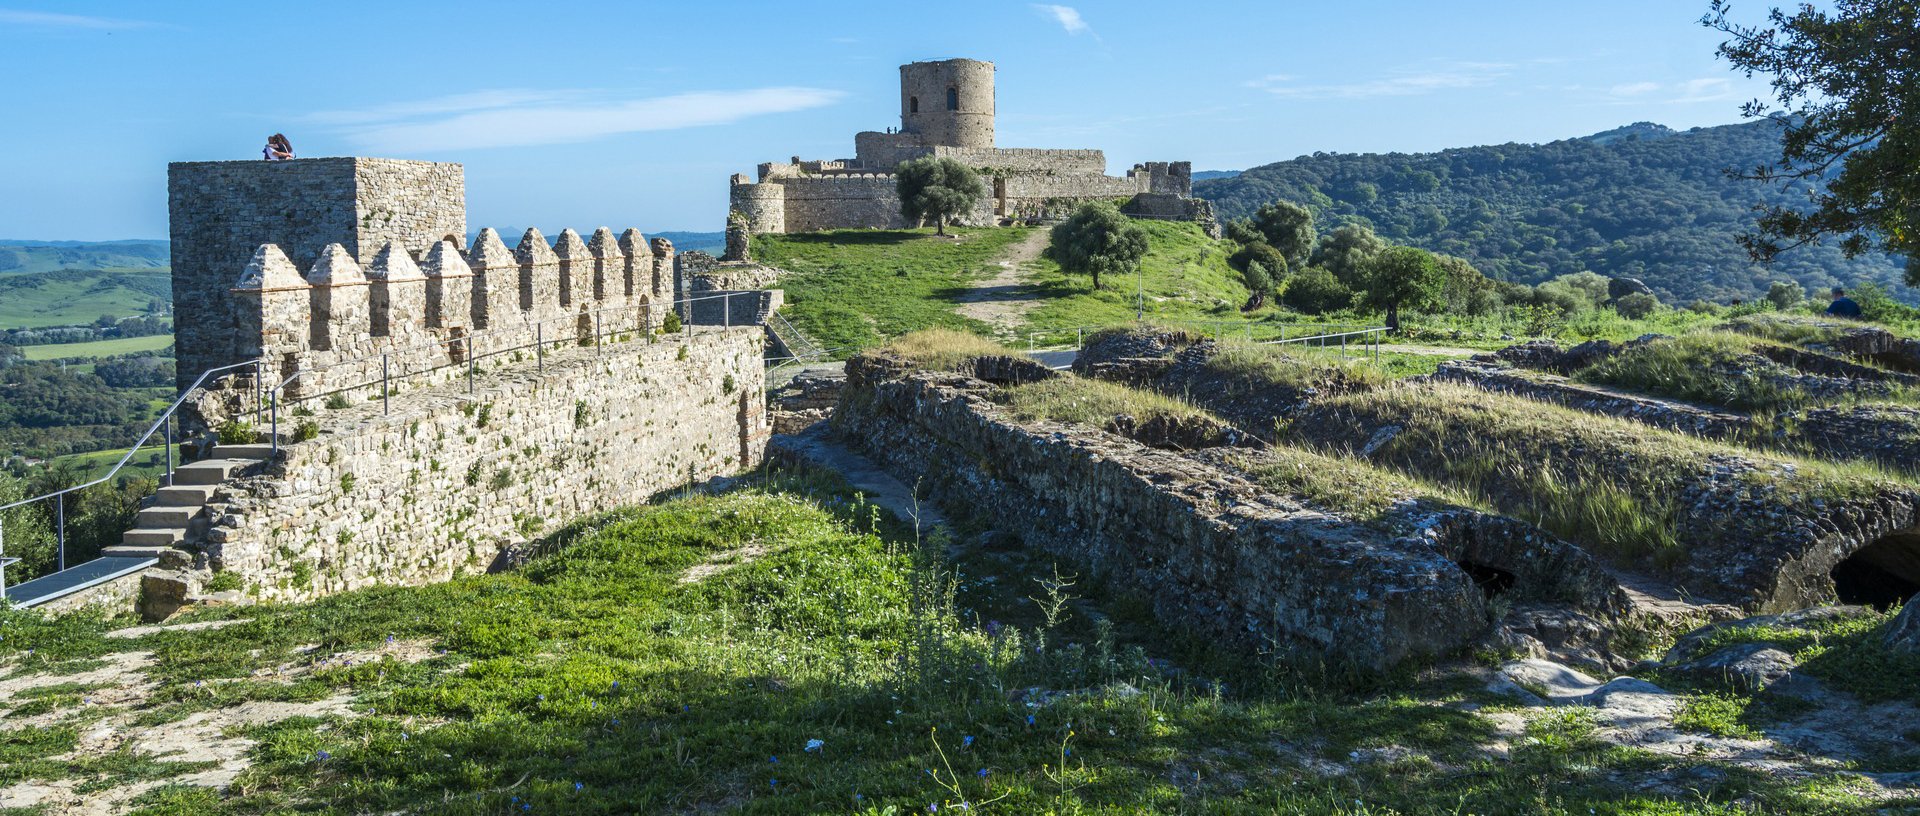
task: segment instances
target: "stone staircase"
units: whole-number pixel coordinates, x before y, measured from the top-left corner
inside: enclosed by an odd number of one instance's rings
[[[158,490],[138,513],[133,528],[125,532],[121,544],[103,548],[103,556],[159,558],[163,567],[178,568],[191,565],[193,555],[181,545],[204,534],[207,526],[205,507],[219,486],[240,471],[265,461],[272,455],[272,445],[262,444],[216,445],[209,458],[175,468],[171,484]]]

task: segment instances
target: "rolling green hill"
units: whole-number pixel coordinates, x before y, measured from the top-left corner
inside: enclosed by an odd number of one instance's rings
[[[67,269],[98,270],[117,270],[166,269],[170,264],[169,242],[161,240],[132,240],[99,242],[0,240],[0,275],[44,272]]]
[[[1771,269],[1752,264],[1734,238],[1751,227],[1755,204],[1803,201],[1804,195],[1726,176],[1726,167],[1750,168],[1778,157],[1778,129],[1768,122],[1677,131],[1642,122],[1591,136],[1542,144],[1509,144],[1462,148],[1426,154],[1315,154],[1253,168],[1233,177],[1195,181],[1195,194],[1213,201],[1221,217],[1244,217],[1269,200],[1286,199],[1312,207],[1324,232],[1345,221],[1366,221],[1387,239],[1464,257],[1492,276],[1531,283],[1578,271],[1641,278],[1669,302],[1759,297],[1774,280],[1793,279],[1812,289],[1874,280],[1910,300],[1916,293],[1899,285],[1901,260],[1880,254],[1848,260],[1834,247],[1803,248],[1784,255]]]
[[[0,274],[0,329],[30,328],[88,323],[104,314],[124,317],[146,313],[153,301],[170,302],[170,273],[164,268],[134,271],[84,270],[79,269],[17,274]]]

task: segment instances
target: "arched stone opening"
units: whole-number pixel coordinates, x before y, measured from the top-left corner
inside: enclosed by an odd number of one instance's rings
[[[1920,528],[1888,536],[1859,549],[1835,566],[1831,572],[1837,596],[1841,603],[1873,606],[1884,610],[1920,593]]]
[[[1493,598],[1505,594],[1513,588],[1517,581],[1517,575],[1510,571],[1470,561],[1457,561],[1457,565],[1470,578],[1486,598]]]
[[[919,113],[919,105],[917,96],[909,96],[909,113]]]
[[[949,87],[946,92],[946,109],[949,111],[956,111],[959,109],[957,88]]]

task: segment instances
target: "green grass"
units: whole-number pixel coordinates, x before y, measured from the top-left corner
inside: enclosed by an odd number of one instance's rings
[[[1475,500],[1449,489],[1381,468],[1352,457],[1326,454],[1278,444],[1264,452],[1240,454],[1235,461],[1257,484],[1281,494],[1297,497],[1326,511],[1362,522],[1371,522],[1411,499],[1429,499],[1456,506],[1475,507]]]
[[[68,455],[56,457],[48,461],[54,467],[72,466],[83,481],[103,475],[126,453],[126,448],[121,449]],[[152,479],[157,478],[165,469],[165,445],[155,443],[141,449],[120,472],[120,475],[132,475]],[[176,449],[174,462],[176,467],[184,462],[183,451]]]
[[[884,347],[884,351],[912,362],[921,368],[932,370],[952,370],[969,360],[985,356],[1006,356],[1014,353],[998,343],[964,331],[936,328],[915,331],[894,339]]]
[[[754,236],[753,251],[758,261],[790,271],[777,285],[786,292],[787,305],[782,311],[797,327],[840,358],[908,332],[933,327],[973,331],[984,331],[984,325],[959,316],[953,309],[972,281],[996,271],[991,262],[1032,231],[1027,228],[954,229],[957,239],[935,237],[931,229],[890,231],[844,230],[798,234]]]
[[[1075,327],[1103,327],[1134,321],[1144,291],[1145,318],[1152,322],[1213,321],[1242,322],[1268,316],[1272,309],[1249,314],[1239,311],[1249,298],[1240,274],[1227,265],[1231,244],[1211,239],[1196,224],[1140,219],[1134,222],[1149,233],[1149,249],[1138,274],[1103,277],[1103,289],[1093,290],[1087,276],[1065,274],[1055,262],[1044,258],[1029,265],[1032,290],[1042,301],[1026,318],[1031,329],[1071,329]]]
[[[170,347],[174,338],[170,335],[152,335],[139,337],[122,338],[76,343],[22,346],[20,350],[27,360],[50,360],[66,358],[100,358],[146,351],[156,351]]]
[[[1206,362],[1206,369],[1220,375],[1241,379],[1260,387],[1281,387],[1296,389],[1320,386],[1334,380],[1360,387],[1373,387],[1383,384],[1390,378],[1388,372],[1366,360],[1343,358],[1332,352],[1323,352],[1300,347],[1253,343],[1235,339],[1220,341]]]
[[[0,275],[0,329],[29,328],[90,323],[103,314],[125,317],[146,313],[151,301],[170,299],[170,272],[164,269],[122,271],[100,270],[76,270]]]
[[[1249,673],[1208,676],[1147,659],[1204,647],[1174,629],[1123,638],[1082,610],[1127,620],[1138,601],[1050,582],[1054,572],[1021,559],[957,574],[934,557],[943,541],[920,542],[827,483],[781,479],[728,495],[691,497],[615,512],[548,539],[526,569],[415,588],[370,588],[298,605],[200,610],[194,619],[249,618],[220,630],[164,632],[125,642],[101,636],[114,624],[81,615],[50,620],[28,612],[0,612],[0,655],[23,671],[76,670],[111,650],[153,651],[155,696],[135,718],[153,729],[193,712],[255,700],[308,700],[349,691],[357,717],[298,718],[244,729],[254,763],[224,794],[170,783],[140,796],[145,813],[851,813],[986,813],[1679,814],[1802,812],[1819,801],[1823,812],[1851,816],[1887,806],[1756,774],[1708,778],[1682,798],[1644,789],[1642,777],[1670,778],[1698,764],[1614,747],[1598,740],[1590,716],[1558,709],[1531,721],[1508,758],[1492,759],[1482,749],[1498,738],[1490,722],[1456,704],[1476,700],[1471,683],[1415,678],[1350,690],[1243,657]],[[132,755],[80,762],[57,760],[77,732],[59,723],[0,745],[12,778],[78,779],[88,790],[186,771]],[[382,650],[390,640],[430,646],[426,661],[324,659],[345,650]],[[250,679],[254,670],[287,664],[314,669],[292,684]],[[998,622],[1043,619],[1031,597],[1063,600],[1064,621],[1009,626]],[[695,584],[679,580],[690,565],[731,560],[734,566]],[[1358,760],[1375,749],[1416,752],[1398,759]],[[768,551],[753,561],[731,555],[750,542]],[[1313,770],[1339,762],[1341,775]]]
[[[1136,389],[1105,381],[1066,375],[1052,379],[1015,386],[1005,390],[1001,400],[1020,419],[1028,421],[1044,420],[1100,426],[1117,415],[1129,415],[1141,423],[1164,416],[1179,419],[1205,419],[1218,423],[1209,414],[1181,400],[1151,391]]]
[[[1670,564],[1684,557],[1677,500],[1686,485],[1718,455],[1791,463],[1795,477],[1782,481],[1766,467],[1740,476],[1749,487],[1771,489],[1777,501],[1789,506],[1870,495],[1890,480],[1886,472],[1868,465],[1831,463],[1762,454],[1626,421],[1462,386],[1387,387],[1324,399],[1282,433],[1334,446],[1364,444],[1380,427],[1397,426],[1401,429],[1377,448],[1370,460],[1448,486],[1561,536],[1625,560]],[[1738,537],[1743,519],[1732,519],[1718,534]]]
[[[1751,365],[1757,342],[1751,337],[1725,331],[1697,331],[1670,338],[1658,339],[1623,352],[1576,373],[1576,380],[1615,386],[1676,399],[1746,411],[1780,411],[1807,404],[1812,398],[1805,391],[1781,384],[1765,376],[1766,369],[1781,370],[1776,364]]]

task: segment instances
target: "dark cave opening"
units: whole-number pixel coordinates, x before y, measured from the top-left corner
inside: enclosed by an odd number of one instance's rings
[[[1871,606],[1883,611],[1920,593],[1920,529],[1884,538],[1861,548],[1835,566],[1831,573],[1838,598],[1842,603]]]
[[[1470,578],[1487,598],[1497,597],[1511,590],[1517,581],[1517,576],[1512,572],[1482,564],[1468,561],[1455,562]]]

